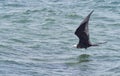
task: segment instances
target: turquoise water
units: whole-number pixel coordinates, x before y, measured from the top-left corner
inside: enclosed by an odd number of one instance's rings
[[[120,21],[120,1],[118,0],[63,0],[0,0],[0,76],[120,76]],[[77,49],[73,46],[78,43],[78,39],[74,34],[74,32],[79,25],[82,20],[86,17],[91,10],[95,10],[91,17],[89,25],[90,37],[92,43],[95,43],[107,41],[108,42],[97,47],[91,47],[85,50],[86,49]]]

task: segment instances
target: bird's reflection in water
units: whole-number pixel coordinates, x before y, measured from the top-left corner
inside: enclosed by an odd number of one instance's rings
[[[80,55],[71,62],[67,62],[66,64],[74,66],[73,65],[79,64],[78,65],[82,63],[86,63],[91,61],[90,56],[91,55],[86,54],[82,54]]]
[[[78,63],[88,62],[92,60],[90,60],[90,55],[86,54],[81,54],[83,55],[78,56],[77,61],[78,59]]]

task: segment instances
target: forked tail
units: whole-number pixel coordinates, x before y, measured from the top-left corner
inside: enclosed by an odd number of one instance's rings
[[[104,44],[108,42],[99,42],[101,43],[96,43],[99,44]]]
[[[99,44],[104,44],[108,42],[101,42],[99,43],[91,45],[94,46],[99,46]]]

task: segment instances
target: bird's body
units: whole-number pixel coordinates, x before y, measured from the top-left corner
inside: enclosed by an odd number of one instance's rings
[[[99,46],[95,44],[96,45],[91,44],[89,36],[89,27],[88,29],[89,19],[90,17],[93,12],[92,10],[89,15],[85,18],[77,29],[76,28],[75,34],[75,36],[76,34],[79,39],[79,43],[77,44],[77,48],[85,48],[85,49],[91,46]]]

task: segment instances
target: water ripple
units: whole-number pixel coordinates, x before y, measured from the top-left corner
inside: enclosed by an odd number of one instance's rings
[[[67,1],[63,0],[31,0],[27,1],[23,0],[0,0],[0,56],[0,75],[3,76],[13,76],[13,75],[17,76],[21,75],[22,76],[81,76],[119,76],[120,57],[119,52],[120,48],[119,46],[120,32],[119,28],[120,22],[119,23],[120,17],[119,0],[109,0],[111,1],[105,0],[71,0]],[[91,10],[95,10],[90,19],[89,25],[90,27],[90,38],[92,43],[102,42],[106,41],[108,42],[97,47],[91,47],[87,49],[76,49],[76,48],[72,46],[78,43],[78,39],[74,34],[74,32],[84,18]]]

